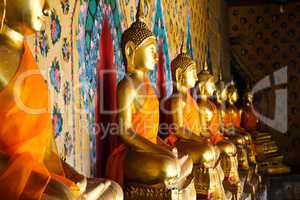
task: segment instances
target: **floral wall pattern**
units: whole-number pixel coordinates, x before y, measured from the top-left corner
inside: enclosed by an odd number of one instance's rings
[[[47,81],[52,102],[51,107],[55,138],[61,157],[86,175],[95,175],[97,158],[102,155],[97,155],[97,89],[98,85],[97,67],[100,61],[100,42],[104,21],[107,20],[112,37],[113,55],[113,63],[117,73],[117,82],[124,77],[124,68],[122,55],[120,47],[121,34],[135,19],[137,0],[52,0],[51,4],[53,11],[46,26],[45,30],[27,39]],[[163,58],[162,68],[149,75],[158,92],[160,83],[158,77],[163,75],[166,82],[171,81],[170,62],[178,52],[184,36],[187,52],[196,60],[199,71],[209,51],[214,74],[217,75],[221,65],[224,72],[228,76],[229,69],[228,54],[226,47],[227,38],[226,33],[225,11],[226,5],[222,0],[211,1],[205,0],[194,0],[190,1],[184,0],[171,1],[163,0],[145,0],[145,6],[146,22],[156,35]],[[171,88],[167,84],[164,95],[172,94]]]

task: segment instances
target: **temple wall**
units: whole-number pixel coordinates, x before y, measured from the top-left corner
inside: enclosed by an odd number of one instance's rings
[[[122,71],[124,71],[120,46],[121,33],[131,24],[135,17],[137,0],[99,0],[51,0],[54,13],[48,21],[45,31],[27,39],[47,81],[52,102],[50,108],[53,121],[55,136],[60,155],[79,170],[86,174],[95,173],[96,159],[100,155],[96,155],[96,134],[97,130],[95,113],[97,86],[97,63],[102,59],[99,55],[99,42],[103,27],[104,19],[108,20],[110,32],[112,38],[114,66],[118,72],[118,80],[122,79]],[[173,1],[161,0],[150,0],[145,3],[146,22],[157,35],[158,41],[162,43],[166,81],[170,80],[170,72],[169,63],[178,53],[184,34],[187,52],[191,54],[197,63],[198,70],[202,69],[202,63],[207,56],[212,70],[217,77],[221,65],[224,75],[229,78],[229,57],[227,37],[226,6],[222,0],[192,0],[188,1],[182,0]]]
[[[289,164],[299,168],[300,164],[299,159],[300,142],[299,125],[300,112],[299,103],[299,77],[300,75],[299,66],[300,59],[299,55],[300,37],[299,39],[300,31],[299,21],[300,19],[300,4],[295,2],[284,4],[281,11],[279,4],[262,4],[251,6],[234,6],[229,8],[229,33],[232,43],[231,49],[235,55],[240,61],[254,82],[256,82],[270,75],[272,77],[275,71],[287,66],[288,68],[288,82],[281,85],[284,87],[274,86],[274,81],[271,77],[273,87],[263,91],[258,95],[258,99],[260,106],[256,108],[266,116],[272,119],[276,112],[274,106],[281,102],[275,102],[274,89],[288,89],[288,103],[287,107],[288,111],[288,130],[284,134],[274,129],[269,129],[275,133],[276,140],[280,146],[283,153]],[[279,112],[278,115],[283,115],[284,112]]]

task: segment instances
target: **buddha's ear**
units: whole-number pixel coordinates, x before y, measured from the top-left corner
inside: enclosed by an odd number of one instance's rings
[[[181,84],[182,72],[181,68],[177,68],[175,71],[175,74],[176,82]]]
[[[136,45],[131,41],[128,41],[125,45],[125,55],[128,63],[130,61],[134,58],[135,49]]]

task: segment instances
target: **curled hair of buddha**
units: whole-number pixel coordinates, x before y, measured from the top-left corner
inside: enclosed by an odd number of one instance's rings
[[[183,73],[187,71],[190,67],[191,65],[195,65],[196,64],[192,58],[186,53],[185,52],[184,47],[184,43],[183,41],[181,46],[180,53],[180,54],[176,56],[176,58],[171,62],[172,78],[174,82],[181,82],[183,78]]]
[[[197,76],[198,80],[198,84],[205,84],[210,81],[213,82],[214,82],[214,76],[209,72],[207,62],[206,60],[203,70],[199,72]]]
[[[0,33],[1,33],[3,28],[6,14],[6,0],[0,0]]]
[[[150,30],[145,22],[144,13],[144,0],[140,0],[138,5],[136,17],[136,21],[133,23],[131,25],[127,30],[126,29],[122,35],[121,44],[121,45],[123,56],[124,58],[126,58],[125,53],[125,48],[126,44],[130,41],[134,43],[136,47],[137,48],[143,44],[148,38],[151,38],[156,39],[156,38],[152,31]],[[125,59],[124,59],[126,66],[127,64]]]
[[[215,82],[216,89],[217,91],[222,92],[224,90],[225,84],[223,80],[222,74],[222,70],[220,68],[218,79],[216,83]]]

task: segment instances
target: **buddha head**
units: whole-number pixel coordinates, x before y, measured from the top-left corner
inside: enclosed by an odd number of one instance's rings
[[[228,103],[233,105],[233,104],[237,102],[238,98],[238,92],[235,86],[235,84],[232,80],[231,82],[227,88],[225,90],[225,94],[226,92],[225,96],[226,100]]]
[[[186,91],[194,87],[196,83],[197,79],[196,68],[196,64],[190,56],[184,52],[183,47],[184,45],[182,44],[180,52],[180,54],[176,56],[176,58],[171,62],[172,74],[173,83],[175,83],[177,91]],[[186,89],[187,90],[182,90],[182,89]]]
[[[252,105],[253,103],[253,94],[250,88],[250,86],[248,82],[247,87],[244,93],[243,98],[244,103],[247,104]]]
[[[28,35],[32,34],[41,30],[45,20],[45,17],[49,15],[50,12],[48,0],[0,0],[0,14],[1,30],[3,26],[7,26],[12,29],[23,35]]]
[[[205,64],[204,68],[198,75],[198,81],[197,85],[200,93],[200,95],[202,98],[205,97],[209,97],[213,96],[214,93],[216,89],[214,77],[208,70],[207,62],[205,62]]]
[[[147,26],[145,22],[144,15],[144,1],[140,0],[138,8],[136,17],[136,21],[123,33],[121,43],[122,51],[127,72],[132,72],[138,70],[146,72],[154,70],[158,59],[157,46],[156,38],[152,32]]]
[[[226,93],[225,84],[222,78],[222,73],[220,70],[219,78],[217,82],[216,83],[216,99],[219,104],[222,104],[226,99]]]

